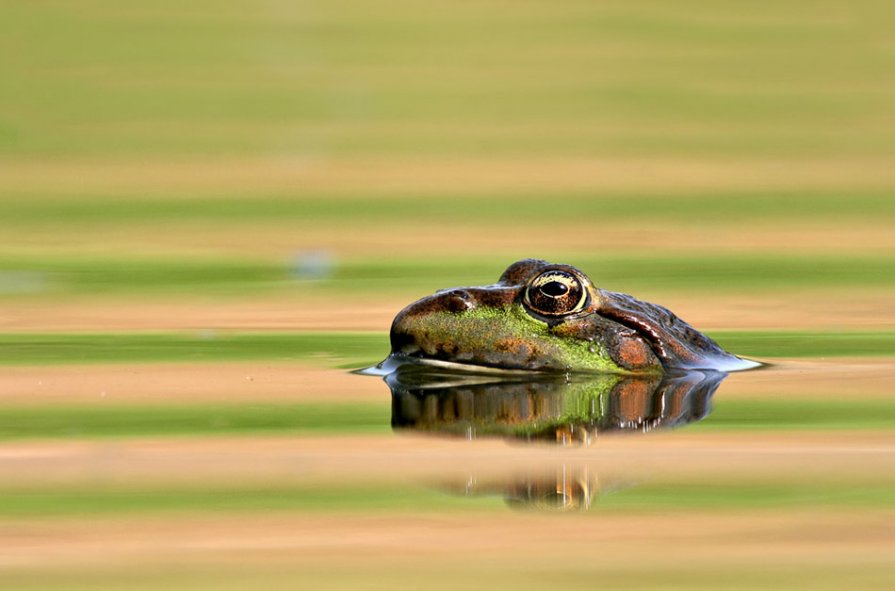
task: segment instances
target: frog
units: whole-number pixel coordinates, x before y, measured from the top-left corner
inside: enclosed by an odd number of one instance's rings
[[[391,354],[379,367],[394,367],[409,363],[457,371],[481,373],[559,373],[662,374],[675,371],[704,370],[727,372],[758,367],[760,363],[732,354],[663,306],[640,300],[630,295],[600,288],[584,273],[574,266],[530,258],[511,263],[494,284],[477,287],[460,287],[440,290],[407,306],[396,315],[390,329]]]

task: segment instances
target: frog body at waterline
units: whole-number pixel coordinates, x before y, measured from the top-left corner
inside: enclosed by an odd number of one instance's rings
[[[392,353],[383,365],[410,363],[474,372],[601,372],[635,374],[657,374],[672,370],[704,369],[726,371],[745,369],[759,365],[726,352],[712,340],[661,306],[641,301],[631,296],[597,288],[586,275],[574,267],[527,258],[510,265],[495,285],[441,290],[406,307],[394,318],[390,334]]]

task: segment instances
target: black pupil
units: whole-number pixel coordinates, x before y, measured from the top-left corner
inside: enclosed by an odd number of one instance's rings
[[[538,289],[545,295],[550,297],[555,298],[565,295],[569,291],[569,287],[564,283],[556,281],[551,281],[543,285]]]

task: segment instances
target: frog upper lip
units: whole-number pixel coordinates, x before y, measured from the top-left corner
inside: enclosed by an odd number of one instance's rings
[[[445,370],[449,372],[459,372],[463,374],[477,374],[485,376],[501,376],[508,377],[515,376],[519,377],[535,375],[550,376],[568,373],[558,370],[554,371],[510,368],[466,362],[450,361],[397,353],[392,353],[388,358],[396,364],[404,364]]]

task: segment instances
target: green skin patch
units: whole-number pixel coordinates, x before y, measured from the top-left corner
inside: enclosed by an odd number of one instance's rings
[[[462,312],[440,311],[413,317],[404,320],[412,325],[418,346],[427,357],[463,363],[513,369],[530,369],[546,371],[558,371],[632,373],[616,364],[610,357],[605,345],[598,340],[590,341],[563,335],[563,324],[553,328],[527,314],[518,304],[505,307],[478,307]]]

